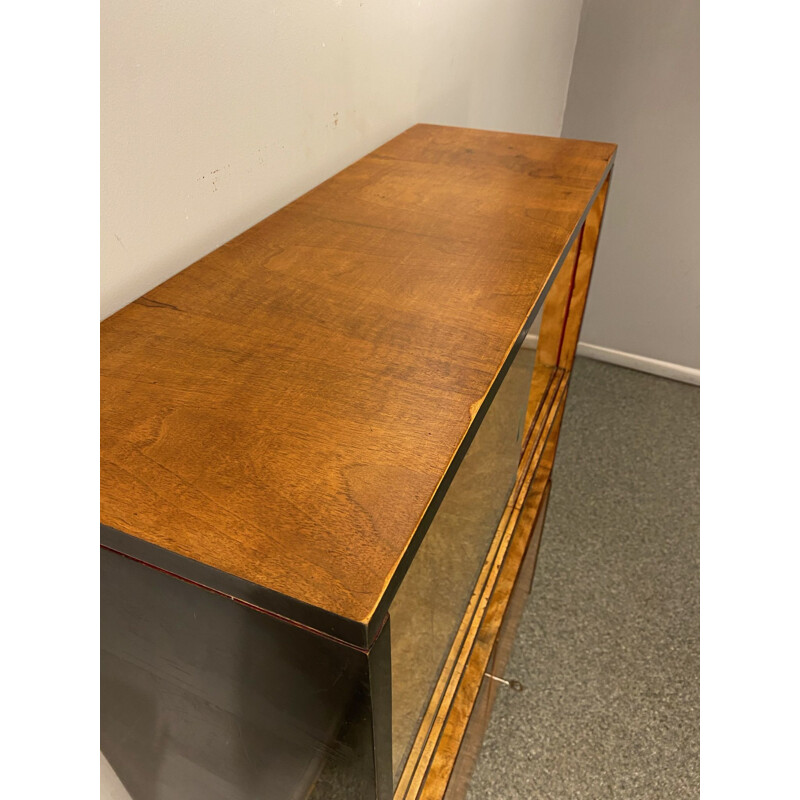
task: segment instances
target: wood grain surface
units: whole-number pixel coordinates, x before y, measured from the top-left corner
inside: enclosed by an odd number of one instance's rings
[[[367,626],[378,606],[510,354],[515,349],[613,161],[615,145],[418,124],[105,320],[101,327],[101,523],[151,547],[146,560],[158,567],[162,551],[200,564],[326,614]]]

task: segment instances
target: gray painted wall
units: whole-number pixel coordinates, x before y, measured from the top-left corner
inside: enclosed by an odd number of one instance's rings
[[[619,148],[582,335],[582,342],[699,369],[699,4],[697,0],[584,0],[562,132],[565,137],[617,142]]]

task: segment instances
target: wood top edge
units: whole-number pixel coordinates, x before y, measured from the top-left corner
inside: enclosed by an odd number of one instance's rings
[[[112,514],[100,516],[105,530],[115,530],[123,536],[141,543],[140,545],[125,544],[128,549],[137,550],[145,556],[142,560],[158,568],[165,568],[162,563],[169,561],[173,569],[167,569],[177,575],[204,585],[209,584],[209,588],[215,589],[221,585],[234,589],[230,592],[224,589],[223,593],[230,594],[267,611],[283,616],[360,647],[369,646],[385,616],[385,611],[411,557],[426,528],[426,521],[431,518],[449,482],[449,478],[455,471],[493,395],[511,358],[521,344],[525,334],[540,306],[546,291],[561,263],[565,254],[600,187],[611,169],[616,151],[616,146],[606,143],[591,143],[605,148],[606,163],[594,176],[595,186],[587,196],[587,201],[579,218],[576,218],[570,235],[564,239],[561,255],[551,263],[548,278],[544,280],[527,311],[517,324],[515,332],[509,336],[502,357],[499,353],[493,369],[494,374],[480,398],[476,398],[469,403],[468,414],[470,418],[458,440],[453,442],[448,461],[443,467],[424,504],[419,506],[420,511],[415,526],[409,523],[402,547],[393,547],[391,556],[381,556],[383,566],[380,567],[380,585],[371,586],[368,592],[353,596],[344,605],[341,599],[329,605],[323,596],[314,596],[307,587],[313,588],[314,583],[313,578],[310,583],[304,578],[297,586],[298,591],[294,593],[290,584],[278,585],[267,580],[263,580],[252,574],[248,574],[231,567],[220,568],[221,562],[215,565],[198,553],[199,557],[189,557],[187,548],[173,546],[168,539],[158,538],[161,534],[152,536],[144,530],[137,529],[138,523],[130,525],[124,523],[129,519],[135,521],[129,516],[125,519],[124,514],[131,515],[131,511],[119,511],[119,500],[115,498],[111,504],[117,506]],[[154,303],[165,305],[165,314],[157,318],[154,312],[145,318],[155,320],[156,324],[164,324],[172,327],[165,327],[163,333],[159,332],[160,341],[186,341],[186,328],[177,329],[173,319],[165,315],[172,313],[166,308],[177,293],[184,290],[193,282],[186,277],[195,267],[192,277],[196,275],[203,280],[211,278],[218,279],[220,259],[223,257],[240,259],[237,249],[241,250],[255,240],[252,233],[257,228],[273,218],[283,214],[271,229],[277,231],[277,236],[284,236],[286,231],[285,212],[292,207],[298,209],[297,214],[306,215],[297,217],[302,220],[310,219],[307,215],[308,198],[322,197],[325,203],[328,203],[327,197],[332,194],[334,187],[340,186],[352,177],[361,181],[360,176],[364,174],[364,163],[377,151],[373,151],[302,196],[295,201],[241,234],[230,242],[163,283],[146,294]],[[160,429],[153,427],[141,431],[139,435],[144,436],[145,448],[148,461],[147,469],[150,469],[149,463],[155,460],[159,466],[163,465],[165,469],[170,468],[175,475],[175,463],[180,467],[182,458],[180,440],[172,438],[171,426],[176,413],[184,413],[185,409],[181,406],[183,395],[172,393],[165,402],[171,403],[170,408],[178,409],[170,412],[170,416],[162,418],[157,415],[153,417],[153,426],[159,420]],[[115,394],[113,408],[113,414],[118,414],[118,408],[124,408],[124,396],[126,385],[132,391],[142,391],[138,384],[134,383],[125,375],[129,375],[133,361],[126,361],[121,357],[115,357],[115,367],[106,374]],[[457,128],[420,123],[413,126],[403,133],[391,139],[376,150],[388,147],[413,131],[423,135],[426,131],[440,132],[444,135],[459,135],[461,131],[472,136],[491,138],[493,133],[470,128]],[[122,341],[120,330],[127,325],[131,331],[139,318],[143,320],[141,308],[131,311],[132,303],[105,320],[102,328],[114,331],[108,336],[114,338],[117,343]],[[578,140],[566,140],[555,137],[539,137],[528,134],[496,132],[499,137],[521,138],[529,141],[538,140],[547,140],[557,147],[570,142],[586,145]],[[147,476],[143,476],[140,470],[135,480],[139,483],[130,483],[134,491],[151,491],[153,480],[162,480],[159,476],[168,474],[160,469]],[[238,328],[232,327],[228,321],[223,322],[227,327],[221,328],[214,318],[208,316],[208,311],[191,318],[199,324],[216,326],[222,333],[230,330],[237,337],[241,336]],[[154,510],[152,511],[153,519],[157,519],[156,515],[164,515],[156,506],[170,492],[175,491],[167,484],[162,484],[153,496]],[[191,480],[185,479],[181,492],[194,492],[193,486],[201,486],[205,477],[204,473],[198,473],[198,477]],[[193,502],[197,508],[188,510],[196,517],[207,506],[201,491]],[[342,208],[335,208],[340,217],[343,209],[349,213],[350,207],[347,203],[362,202],[357,196],[354,202],[350,196],[345,196]],[[379,229],[380,235],[391,245],[394,234],[388,227],[385,234],[384,229]],[[288,542],[291,551],[300,555],[306,545]],[[341,534],[333,533],[334,525],[329,524],[325,535],[335,539]],[[132,352],[140,345],[135,340],[125,339]],[[412,168],[421,175],[426,174],[427,166]],[[354,572],[351,586],[358,586],[360,578]],[[429,171],[433,174],[443,174],[438,166],[434,165]],[[365,206],[353,206],[355,213],[363,213]],[[372,234],[365,234],[361,241],[369,244]],[[114,457],[118,464],[128,468],[128,464],[121,461],[118,455]],[[329,226],[322,232],[328,235],[336,229]],[[410,205],[404,214],[414,214],[414,207]],[[408,217],[417,226],[424,225],[424,220],[420,223],[412,217]],[[197,393],[198,402],[205,403],[204,395]],[[113,475],[114,478],[121,476],[119,465]],[[296,563],[299,570],[305,569],[300,561],[287,563]],[[203,573],[203,580],[196,580],[198,570]],[[291,273],[273,273],[286,280],[282,275],[287,274],[291,280]],[[184,374],[176,373],[181,380],[188,380]],[[238,295],[230,294],[231,302],[237,300]],[[121,546],[117,537],[114,549],[119,549]],[[122,380],[120,376],[120,363],[124,367]],[[358,165],[362,165],[361,172],[352,170]],[[517,181],[512,171],[508,180]],[[156,367],[160,367],[161,361],[151,361]],[[441,241],[448,247],[452,247],[447,239]],[[461,175],[467,167],[458,166]],[[175,330],[184,338],[177,340]],[[359,507],[364,507],[364,501],[358,500]],[[132,406],[136,413],[142,406]],[[176,366],[181,367],[180,360],[176,358]],[[435,187],[432,183],[428,191],[434,191]],[[213,291],[209,289],[208,296],[213,297]],[[192,372],[192,381],[196,377],[196,373]],[[319,208],[326,208],[330,205],[320,205]],[[229,347],[230,352],[240,352]],[[145,489],[137,489],[139,485],[145,486]],[[391,178],[393,173],[385,173]],[[408,240],[415,244],[418,240]],[[236,347],[241,346],[237,339]],[[402,317],[398,317],[398,321],[402,321]],[[142,393],[142,397],[150,396]],[[130,504],[130,508],[134,508],[134,504]],[[123,499],[123,505],[128,501]],[[201,534],[193,533],[195,537]],[[323,225],[327,225],[323,218]],[[257,306],[254,313],[258,313]],[[331,516],[331,523],[335,520]],[[243,551],[243,558],[247,557]],[[220,254],[224,249],[226,253]],[[453,385],[458,389],[458,384]],[[235,437],[231,441],[237,441]],[[138,557],[131,553],[132,557]],[[213,522],[209,515],[208,519]],[[119,354],[118,348],[115,352]]]

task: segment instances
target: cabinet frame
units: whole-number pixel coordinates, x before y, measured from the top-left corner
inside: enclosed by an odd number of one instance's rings
[[[290,673],[306,640],[313,660],[313,643],[322,643],[322,651],[341,654],[345,684],[360,698],[355,711],[310,668],[330,706],[323,722],[333,727],[326,735],[318,732],[319,710],[301,708],[286,723],[297,728],[295,751],[287,751],[286,764],[308,752],[309,764],[301,793],[286,795],[294,800],[321,800],[340,790],[359,800],[456,800],[464,796],[499,682],[505,670],[515,630],[533,578],[550,492],[552,471],[613,168],[614,148],[609,146],[607,162],[577,223],[571,230],[526,319],[499,366],[438,484],[368,616],[343,616],[229,572],[101,522],[101,547],[106,576],[101,584],[101,602],[108,620],[101,627],[102,702],[110,711],[101,725],[101,747],[127,787],[140,787],[134,800],[145,800],[153,766],[147,731],[137,728],[138,710],[115,677],[141,666],[153,681],[172,674],[168,640],[148,639],[148,631],[162,624],[180,634],[180,616],[195,603],[220,619],[278,642],[276,673],[291,684]],[[391,728],[391,632],[390,605],[513,360],[538,315],[540,323],[520,461],[512,491],[397,784],[393,787]],[[218,711],[175,679],[165,692],[171,713],[196,713],[199,727],[212,733]],[[220,770],[234,771],[249,749],[246,735],[230,752],[212,742],[198,743],[188,734],[193,752],[186,769],[202,768],[203,746],[210,758],[222,758]],[[184,667],[213,694],[230,692],[236,677],[189,656],[189,643]],[[271,697],[256,680],[237,687],[277,716],[286,713],[280,696]],[[198,629],[195,636],[213,650],[215,631]],[[256,767],[239,787],[243,799],[259,773]],[[333,742],[328,752],[313,754],[315,737]],[[146,297],[137,302],[149,308],[175,308]],[[147,656],[140,660],[135,647],[146,641]],[[160,621],[157,610],[160,596],[168,610]],[[264,743],[272,733],[261,731],[252,741]],[[173,787],[170,798],[192,797]]]

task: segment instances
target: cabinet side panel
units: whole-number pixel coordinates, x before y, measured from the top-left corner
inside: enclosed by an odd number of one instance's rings
[[[332,775],[326,797],[376,798],[369,668],[366,654],[297,627],[103,548],[101,552],[101,749],[134,800],[247,800],[264,797],[293,800],[309,797],[322,773]]]

